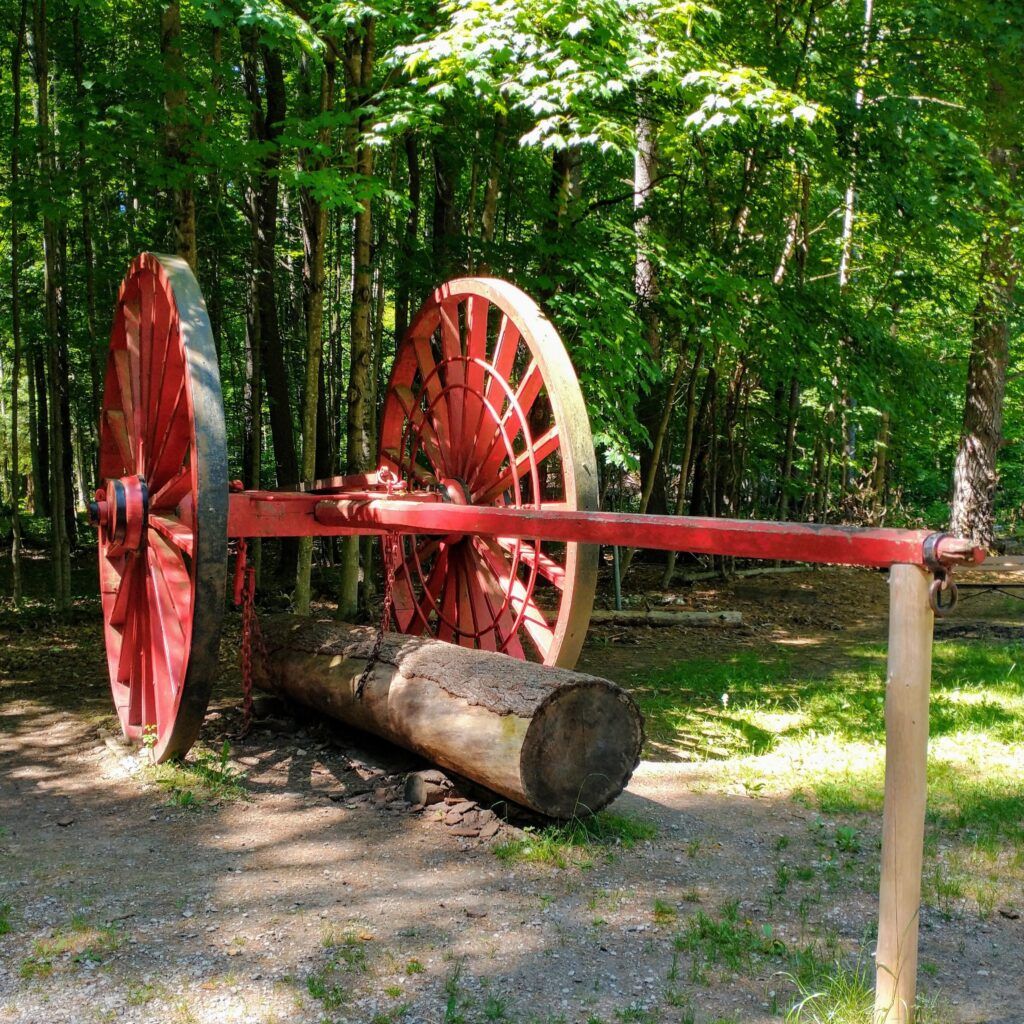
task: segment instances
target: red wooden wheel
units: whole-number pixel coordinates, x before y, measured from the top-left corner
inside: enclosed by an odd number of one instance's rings
[[[382,410],[381,462],[414,488],[436,487],[457,504],[597,509],[597,474],[591,431],[579,384],[560,338],[534,302],[515,286],[494,278],[457,279],[437,289],[417,314],[400,345]],[[395,574],[395,616],[399,630],[566,667],[574,666],[585,636],[596,584],[597,547],[576,543],[556,545],[508,538],[490,539],[466,533],[441,537],[403,536],[399,545],[385,546],[384,556]]]
[[[217,357],[205,303],[189,266],[177,257],[144,253],[133,262],[119,292],[107,366],[99,434],[101,486],[89,511],[99,527],[99,567],[108,665],[114,701],[125,736],[151,747],[156,762],[186,752],[199,734],[215,674],[226,573],[228,480],[224,424]]]

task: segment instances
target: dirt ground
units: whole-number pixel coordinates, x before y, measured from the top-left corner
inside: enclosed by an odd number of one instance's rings
[[[766,961],[749,971],[711,964],[704,978],[673,941],[684,920],[699,909],[713,918],[736,899],[739,919],[793,947],[831,935],[835,952],[870,951],[876,905],[878,821],[863,820],[863,850],[828,898],[803,910],[771,896],[779,845],[816,857],[815,834],[836,824],[798,801],[756,797],[715,786],[713,764],[644,760],[613,810],[655,824],[657,836],[580,868],[503,862],[492,849],[519,831],[507,824],[490,842],[455,837],[431,810],[417,813],[376,800],[375,791],[419,764],[411,756],[330,725],[278,713],[233,746],[232,763],[247,772],[247,799],[192,809],[174,805],[114,735],[95,603],[83,606],[70,626],[6,617],[0,627],[0,910],[0,1020],[18,1024],[73,1022],[350,1022],[597,1021],[776,1022],[793,999],[785,969]],[[884,636],[886,597],[881,573],[831,570],[715,583],[709,579],[680,590],[685,607],[740,609],[746,624],[738,629],[594,629],[579,667],[626,681],[637,670],[700,654],[785,643],[819,658],[848,639]],[[944,916],[926,909],[921,920],[922,988],[937,1001],[939,1020],[960,1024],[1024,1022],[1024,921]],[[222,649],[223,674],[203,739],[215,749],[238,725],[237,621],[231,619]],[[953,627],[1024,635],[1019,618],[985,617],[982,598]],[[640,568],[638,579],[657,603],[656,571]]]

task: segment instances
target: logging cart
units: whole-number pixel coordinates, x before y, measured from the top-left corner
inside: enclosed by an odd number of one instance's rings
[[[246,490],[230,483],[218,362],[206,306],[195,278],[184,260],[145,252],[132,263],[119,291],[106,371],[99,436],[101,482],[89,512],[98,532],[101,597],[110,682],[121,726],[128,739],[147,742],[157,762],[186,752],[198,737],[215,675],[228,571],[228,539],[366,535],[381,536],[386,602],[394,630],[562,669],[573,667],[583,644],[594,598],[600,545],[889,568],[891,601],[878,997],[884,1020],[906,1020],[913,1002],[924,807],[928,701],[933,615],[951,602],[953,566],[978,562],[984,553],[956,537],[919,531],[600,512],[595,454],[583,396],[565,348],[538,306],[519,289],[499,279],[461,278],[442,285],[428,298],[399,342],[380,417],[379,467],[375,472],[328,479],[297,491]]]

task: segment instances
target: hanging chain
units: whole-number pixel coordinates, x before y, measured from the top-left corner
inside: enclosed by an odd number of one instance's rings
[[[245,537],[238,540],[234,590],[234,603],[242,606],[241,667],[243,694],[243,715],[240,736],[244,736],[250,731],[252,723],[253,657],[254,648],[259,657],[265,662],[266,652],[255,603],[256,583],[256,573],[255,566],[248,564],[248,546]]]
[[[934,615],[941,618],[951,614],[958,604],[958,589],[953,577],[951,567],[943,570],[936,570],[929,591],[929,602]],[[943,604],[943,594],[947,595],[947,602]]]
[[[400,540],[396,535],[388,533],[383,535],[383,552],[385,575],[382,614],[369,658],[356,684],[355,693],[356,699],[362,699],[365,686],[378,661],[386,633],[390,624],[393,607],[395,572],[401,553]]]

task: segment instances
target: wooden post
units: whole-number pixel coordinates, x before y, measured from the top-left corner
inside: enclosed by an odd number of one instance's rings
[[[913,1024],[918,952],[918,934],[927,779],[928,710],[932,652],[933,616],[929,603],[930,575],[914,565],[897,564],[890,570],[890,604],[888,670],[885,711],[886,729],[886,752],[879,918],[876,967],[875,1024]]]

